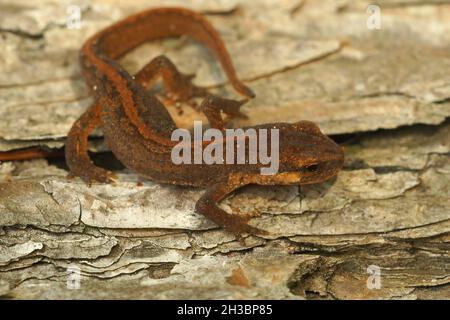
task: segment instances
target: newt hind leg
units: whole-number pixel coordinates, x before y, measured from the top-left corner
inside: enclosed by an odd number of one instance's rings
[[[97,103],[92,106],[74,123],[70,131],[69,131],[65,145],[65,154],[66,162],[70,170],[70,175],[80,177],[89,184],[95,181],[106,183],[114,182],[115,178],[114,174],[102,168],[95,166],[88,155],[88,137],[100,124],[100,111],[101,105]]]
[[[194,75],[181,73],[170,59],[163,55],[160,55],[152,60],[141,69],[135,76],[136,81],[145,88],[148,89],[153,86],[158,79],[162,78],[166,91],[166,99],[165,103],[172,104],[175,102],[187,102],[194,97],[197,97],[206,95],[206,90],[196,86],[192,82]]]
[[[221,111],[225,114],[231,119],[237,117],[246,118],[246,115],[240,111],[241,106],[248,101],[244,100],[238,101],[234,100],[221,98],[216,96],[208,95],[202,102],[200,108],[207,118],[211,127],[220,130],[224,130],[225,126],[225,122],[222,117]]]
[[[88,155],[88,137],[95,129],[101,125],[101,103],[97,102],[87,110],[73,125],[68,134],[65,146],[65,152],[66,162],[70,170],[70,175],[80,177],[86,182],[90,184],[94,181],[106,183],[114,182],[116,178],[113,173],[102,168],[95,166]],[[175,91],[188,92],[189,84],[189,77],[178,72],[174,65],[170,66],[171,62],[166,57],[161,57],[153,60],[135,75],[136,82],[144,87],[152,86],[151,85],[159,75],[152,70],[161,70],[163,77],[168,84],[170,89]],[[167,65],[170,71],[165,72]]]
[[[222,118],[221,111],[228,116],[229,119],[237,117],[247,117],[239,109],[247,100],[238,101],[234,100],[221,98],[211,95],[203,88],[195,86],[192,82],[194,75],[190,75],[181,73],[170,59],[163,55],[160,55],[152,60],[139,71],[135,76],[135,80],[146,89],[151,88],[158,79],[162,78],[166,91],[166,98],[164,102],[169,105],[175,102],[186,102],[195,107],[195,105],[191,100],[196,97],[204,97],[199,110],[204,113],[210,123],[211,127],[223,130],[225,121]]]

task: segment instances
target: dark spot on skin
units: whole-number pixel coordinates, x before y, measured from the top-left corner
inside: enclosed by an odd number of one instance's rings
[[[318,165],[316,164],[312,165],[306,167],[306,171],[312,173],[316,172],[318,169]]]

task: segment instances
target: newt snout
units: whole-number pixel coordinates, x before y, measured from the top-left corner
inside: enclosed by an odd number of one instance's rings
[[[344,163],[344,154],[342,148],[330,138],[321,132],[317,125],[308,121],[301,121],[294,124],[284,124],[280,127],[280,176],[273,179],[282,184],[309,184],[322,182],[329,179],[338,174]],[[289,175],[289,179],[285,178]]]
[[[299,182],[302,184],[309,184],[323,182],[337,175],[344,163],[344,153],[341,147],[337,143],[319,131],[321,133],[310,138],[309,150],[310,154],[305,163],[303,157],[299,156],[299,164],[304,171]]]

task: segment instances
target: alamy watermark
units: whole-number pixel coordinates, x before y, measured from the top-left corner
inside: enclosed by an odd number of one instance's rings
[[[369,15],[366,21],[366,23],[367,29],[372,30],[380,30],[381,28],[381,10],[380,6],[371,4],[367,7],[366,12]]]
[[[72,5],[67,6],[66,12],[67,14],[66,25],[68,29],[80,29],[81,27],[81,9],[79,6],[71,4]]]
[[[81,271],[79,267],[75,265],[69,265],[67,268],[67,278],[66,285],[67,289],[74,290],[80,289],[81,275]]]
[[[259,164],[265,166],[260,169],[261,175],[273,175],[277,173],[279,168],[279,131],[277,128],[265,129],[257,129],[251,128],[245,129],[225,129],[225,135],[221,130],[215,129],[208,129],[203,132],[201,121],[194,121],[194,139],[191,139],[191,132],[185,129],[177,129],[172,132],[171,140],[180,142],[172,149],[171,155],[172,163],[177,164]],[[205,146],[203,144],[204,141],[211,142]],[[269,130],[270,132],[270,144],[269,143]],[[270,155],[268,151],[270,145]]]
[[[367,272],[369,276],[367,280],[367,288],[370,290],[376,289],[380,289],[381,287],[381,269],[379,266],[375,265],[369,265],[367,268]]]

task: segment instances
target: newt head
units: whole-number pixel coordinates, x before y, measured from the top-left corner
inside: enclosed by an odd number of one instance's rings
[[[279,129],[279,167],[277,173],[270,175],[260,175],[257,182],[259,184],[267,184],[271,185],[278,184],[286,185],[299,184],[312,184],[325,181],[337,175],[344,163],[344,154],[342,148],[330,138],[321,132],[318,126],[312,122],[308,121],[301,121],[291,124],[272,124],[269,128]]]

